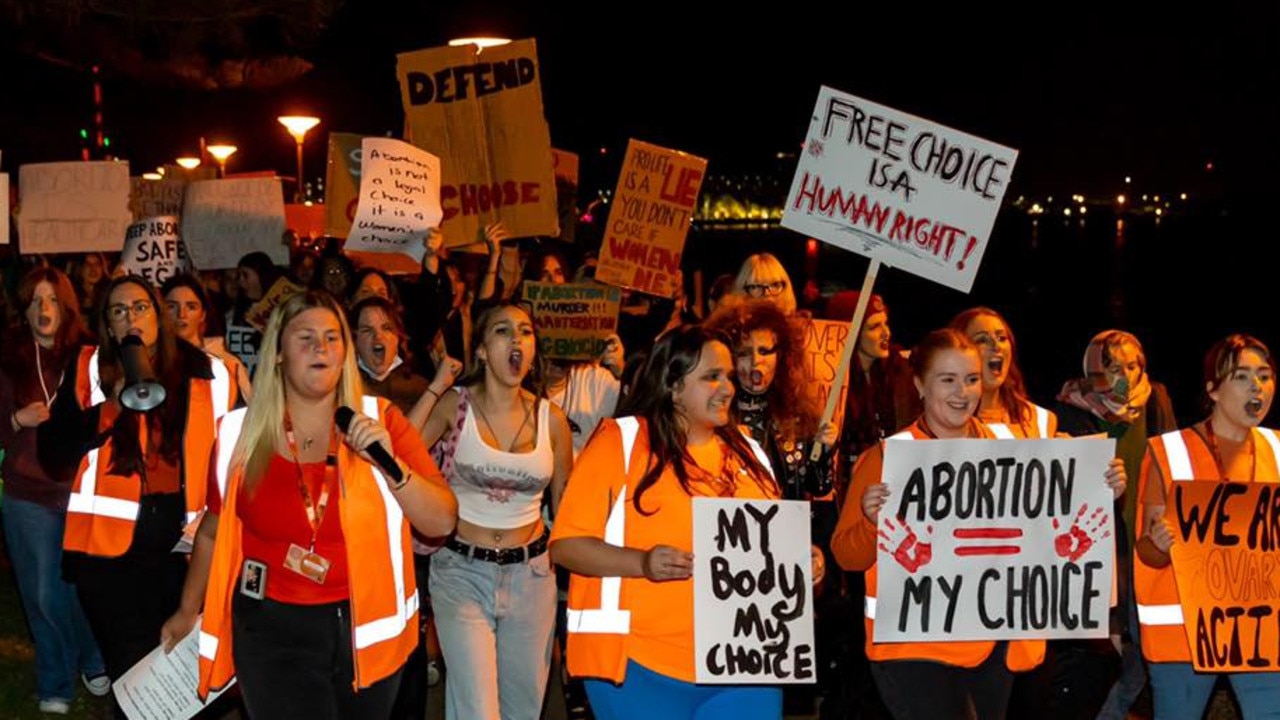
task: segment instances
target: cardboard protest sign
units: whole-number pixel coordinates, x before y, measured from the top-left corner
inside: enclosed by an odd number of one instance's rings
[[[361,135],[349,133],[329,133],[328,156],[325,189],[326,229],[329,236],[346,238],[354,221],[357,207],[362,163]]]
[[[577,202],[579,179],[579,156],[574,153],[552,148],[553,167],[555,179],[557,210],[559,218],[560,232],[559,239],[570,244],[575,241],[578,218]]]
[[[877,595],[873,608],[876,642],[1082,638],[1107,638],[1114,573],[1114,524],[1112,491],[1105,485],[1104,474],[1114,453],[1114,441],[1062,439],[1044,440],[889,440],[886,444],[883,479],[891,492],[878,520]]]
[[[593,360],[599,358],[605,348],[606,339],[617,332],[617,322],[622,292],[618,288],[597,283],[561,284],[526,282],[523,286],[523,300],[530,304],[538,338],[538,353],[541,357],[578,360]]]
[[[129,210],[130,179],[127,162],[102,161],[98,162],[65,162],[21,165],[19,169],[20,212],[18,216],[18,230],[22,254],[104,251],[115,252],[121,248],[126,231],[133,218]]]
[[[256,368],[261,337],[260,332],[251,327],[238,325],[228,325],[226,332],[226,349],[236,356],[245,366],[251,377]]]
[[[251,327],[259,332],[264,332],[273,310],[278,306],[294,295],[305,291],[305,287],[295,284],[286,278],[281,277],[274,283],[266,294],[246,311],[245,320]]]
[[[1017,151],[930,121],[825,86],[821,89],[780,225],[964,292],[971,289],[1017,157]]]
[[[362,145],[363,162],[358,206],[355,221],[344,247],[344,252],[363,264],[375,266],[392,273],[415,273],[421,270],[427,234],[439,224],[443,213],[440,203],[440,159],[407,143],[387,138],[364,138]]]
[[[843,350],[849,334],[849,324],[844,322],[810,319],[803,321],[804,330],[803,363],[804,385],[801,390],[811,394],[819,407],[825,406],[829,395],[834,389],[840,395],[832,421],[840,433],[845,413],[845,398],[848,392],[848,372],[842,378],[837,376]]]
[[[167,175],[159,180],[151,180],[139,177],[131,178],[130,208],[134,221],[140,221],[153,217],[170,216],[180,216],[182,211],[187,180],[183,177]]]
[[[809,502],[796,501],[745,500],[699,497],[693,499],[694,610],[696,682],[700,684],[798,684],[815,682],[813,610]]]
[[[1262,482],[1248,483],[1213,481],[1172,482],[1172,494],[1167,500],[1165,519],[1174,531],[1175,540],[1171,552],[1186,633],[1194,668],[1202,672],[1255,672],[1280,670],[1280,591],[1271,577],[1280,564],[1275,555],[1280,546],[1280,485]]]
[[[549,130],[544,116],[535,41],[528,39],[477,51],[474,46],[432,48],[398,55],[397,71],[406,118],[406,139],[441,159],[444,245],[454,247],[482,242],[484,225],[501,220],[513,237],[556,236],[559,232]]]
[[[174,275],[193,270],[180,235],[178,218],[174,216],[160,216],[129,225],[120,263],[126,273],[138,275],[157,287]]]
[[[283,197],[280,181],[275,178],[237,178],[193,182],[187,188],[182,218],[181,233],[195,266],[205,271],[235,267],[244,255],[257,251],[265,252],[276,265],[285,266],[289,261],[288,248],[283,239],[285,227]]]
[[[600,281],[670,298],[675,295],[677,274],[680,269],[683,248],[707,165],[706,160],[632,139],[629,143],[607,222],[604,240],[600,249],[595,277]]]

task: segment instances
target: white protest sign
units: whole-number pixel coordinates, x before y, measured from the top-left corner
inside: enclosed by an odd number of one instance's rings
[[[1114,572],[1113,495],[1103,478],[1114,451],[1114,441],[1067,439],[1039,440],[892,440],[887,441],[882,479],[891,492],[879,515],[874,641],[878,642],[1096,638],[1107,637]]]
[[[781,221],[782,226],[964,292],[971,289],[1018,154],[1015,150],[885,106],[824,86],[820,92]]]
[[[395,139],[369,137],[362,140],[362,163],[358,204],[354,221],[344,249],[345,254],[390,272],[414,273],[420,271],[425,248],[424,241],[430,229],[438,226],[443,215],[440,199],[440,159],[422,149]]]
[[[191,271],[192,267],[179,233],[179,219],[175,216],[159,216],[132,224],[127,230],[125,244],[121,259],[121,266],[126,273],[140,275],[157,287],[176,274]]]
[[[288,247],[282,238],[285,228],[284,205],[280,181],[275,178],[235,178],[192,182],[187,186],[182,216],[181,233],[194,266],[204,271],[235,267],[244,255],[257,251],[265,252],[276,265],[285,266],[289,261]]]
[[[121,248],[127,228],[133,219],[129,209],[130,181],[127,162],[101,161],[97,162],[65,162],[22,165],[19,170],[20,213],[17,220],[22,254],[104,251],[115,252]]]
[[[236,325],[228,325],[226,329],[226,349],[237,357],[245,366],[248,373],[252,376],[256,368],[261,334],[252,327]]]
[[[9,179],[7,173],[0,173],[0,244],[9,244],[9,226],[10,222],[9,213]]]
[[[695,497],[693,501],[694,606],[696,683],[705,684],[798,684],[815,682],[811,544],[809,502],[794,501],[747,500]]]
[[[153,650],[112,684],[117,702],[130,720],[187,720],[198,713],[235,683],[234,677],[224,688],[210,693],[206,702],[201,702],[197,693],[199,682],[199,663],[198,644],[200,625],[198,622],[191,632],[174,646],[172,651],[166,654],[161,646]]]

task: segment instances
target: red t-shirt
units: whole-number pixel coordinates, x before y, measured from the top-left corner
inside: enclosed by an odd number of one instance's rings
[[[265,593],[268,598],[284,603],[310,605],[343,601],[348,598],[348,561],[340,518],[341,493],[335,485],[338,471],[333,470],[328,505],[317,532],[314,552],[329,561],[330,567],[322,584],[285,567],[284,563],[290,544],[296,544],[307,550],[311,544],[312,530],[299,487],[299,468],[290,457],[276,453],[251,494],[241,485],[237,502],[237,514],[243,526],[242,545],[244,557],[267,565]],[[418,431],[399,410],[390,406],[383,420],[392,438],[393,454],[423,477],[440,476]],[[319,500],[326,473],[325,462],[302,463],[301,469],[313,506]],[[222,505],[214,468],[211,463],[208,512],[219,515]]]

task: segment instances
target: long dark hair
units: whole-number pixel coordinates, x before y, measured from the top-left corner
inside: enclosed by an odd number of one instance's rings
[[[20,282],[17,294],[17,318],[6,334],[3,368],[19,387],[26,385],[28,379],[35,383],[36,361],[33,329],[29,325],[26,313],[34,297],[36,289],[41,282],[48,282],[54,291],[60,310],[59,327],[55,334],[53,347],[41,354],[50,358],[55,365],[62,367],[83,343],[90,339],[80,312],[80,304],[70,278],[62,271],[49,267],[36,267],[29,271]]]
[[[105,289],[102,306],[98,311],[97,328],[99,339],[99,363],[101,390],[109,398],[116,382],[124,373],[118,350],[119,346],[109,331],[109,298],[116,288],[126,284],[133,284],[145,291],[156,315],[157,337],[153,369],[166,391],[166,400],[153,410],[145,414],[123,409],[110,432],[114,450],[111,472],[118,475],[140,474],[144,469],[145,461],[139,441],[139,420],[146,419],[150,431],[159,433],[161,440],[159,450],[161,457],[168,463],[179,464],[189,399],[188,384],[190,367],[183,360],[176,334],[163,306],[163,301],[156,288],[140,276],[127,275],[112,279]],[[203,358],[207,367],[208,361],[202,351],[197,350],[190,356]]]
[[[470,342],[471,351],[470,355],[472,359],[470,365],[454,383],[459,386],[469,386],[484,381],[485,367],[476,351],[483,343],[489,327],[495,322],[498,312],[507,308],[514,308],[528,316],[532,325],[532,313],[527,304],[507,301],[486,304],[474,322]],[[528,373],[521,384],[523,388],[531,392],[538,397],[545,397],[543,358],[537,351],[536,325],[535,328],[535,354]]]
[[[647,422],[650,464],[633,494],[633,503],[638,513],[652,515],[641,507],[642,495],[655,484],[670,464],[682,488],[692,496],[689,468],[695,461],[685,448],[687,437],[674,401],[674,393],[698,364],[707,343],[718,342],[730,348],[728,340],[723,334],[700,325],[682,325],[663,334],[649,353],[630,393],[625,396],[615,414],[619,417],[630,415],[644,417]],[[745,437],[733,422],[714,431],[757,483],[777,487],[770,472],[756,457]]]
[[[968,336],[967,326],[975,319],[985,315],[991,316],[999,320],[1006,330],[1010,346],[1010,361],[1005,381],[997,391],[1012,423],[1020,426],[1027,417],[1027,411],[1031,403],[1026,392],[1025,385],[1018,363],[1017,344],[1011,326],[1001,314],[989,307],[979,306],[964,311],[954,317],[948,327]]]

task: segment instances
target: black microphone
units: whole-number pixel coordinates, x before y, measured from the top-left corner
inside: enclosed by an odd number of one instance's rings
[[[381,443],[373,443],[364,449],[383,471],[387,475],[393,480],[393,484],[400,485],[404,479],[402,470],[388,451]],[[356,412],[347,406],[340,406],[335,411],[335,421],[342,432],[346,435]]]

